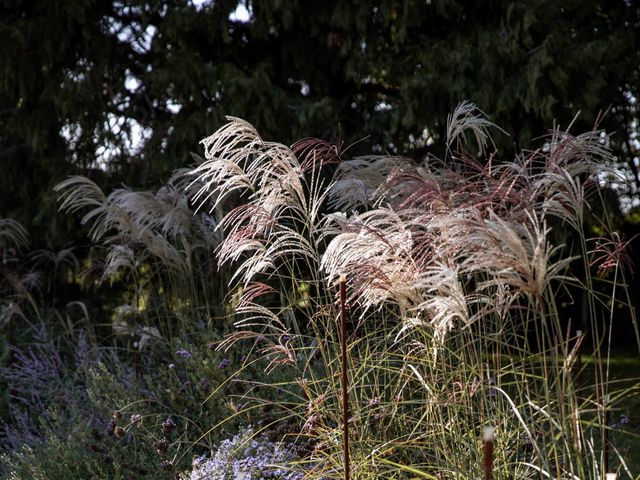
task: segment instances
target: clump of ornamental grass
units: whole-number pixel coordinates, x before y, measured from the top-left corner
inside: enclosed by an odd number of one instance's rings
[[[25,252],[30,244],[28,234],[23,225],[13,219],[0,217],[0,322],[5,328],[8,343],[13,344],[13,318],[24,318],[27,313],[37,313],[34,296],[41,287],[42,280],[41,275],[33,269],[25,268]]]
[[[633,479],[622,455],[610,441],[610,411],[635,388],[609,381],[609,359],[614,304],[627,305],[636,324],[626,291],[624,250],[611,232],[611,249],[592,248],[584,222],[591,221],[589,201],[598,201],[598,174],[611,157],[598,130],[579,135],[553,130],[538,150],[518,154],[514,160],[500,163],[493,154],[484,155],[493,125],[471,104],[463,102],[449,118],[446,157],[441,159],[429,157],[421,161],[377,155],[344,160],[340,148],[319,140],[306,140],[291,147],[263,140],[248,122],[235,118],[203,142],[206,159],[191,172],[192,199],[203,212],[218,212],[220,241],[216,249],[217,264],[231,269],[235,330],[217,347],[223,350],[234,344],[254,348],[265,358],[267,372],[283,371],[286,379],[275,382],[246,382],[247,398],[258,404],[269,387],[288,396],[278,406],[281,418],[298,423],[293,433],[306,454],[295,467],[309,478],[343,478],[337,286],[340,275],[348,276],[348,341],[350,452],[352,478],[482,478],[482,429],[495,426],[494,478],[602,478],[608,470]],[[584,300],[581,315],[569,316],[560,308],[560,299]],[[580,362],[582,349],[591,351],[591,364]],[[594,261],[607,281],[594,276]]]
[[[121,188],[106,194],[90,179],[75,175],[59,183],[55,188],[60,195],[61,210],[71,213],[84,213],[81,222],[90,226],[89,235],[94,244],[91,265],[85,269],[85,282],[101,284],[129,285],[122,304],[113,311],[114,334],[135,338],[133,350],[141,350],[141,339],[184,336],[204,327],[223,314],[221,286],[224,282],[224,272],[216,272],[208,254],[220,241],[215,217],[207,213],[194,214],[186,195],[175,177],[156,192],[142,192]]]

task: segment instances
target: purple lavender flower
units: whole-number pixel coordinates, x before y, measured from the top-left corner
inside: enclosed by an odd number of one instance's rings
[[[111,418],[108,423],[107,427],[106,428],[106,432],[109,436],[113,435],[116,427],[116,423],[114,418]]]
[[[221,369],[223,369],[230,365],[231,363],[229,359],[225,358],[218,364],[218,368]]]
[[[165,455],[169,447],[169,442],[167,438],[166,437],[162,437],[156,444],[156,450],[159,455]]]
[[[138,414],[132,414],[130,418],[130,423],[133,424],[139,423],[142,419],[142,416]]]
[[[198,384],[198,385],[201,389],[206,391],[209,389],[210,385],[210,384],[209,380],[205,378],[201,378]]]
[[[174,420],[170,417],[168,417],[162,422],[161,427],[163,433],[168,434],[169,434],[176,428],[176,424]]]
[[[184,349],[181,349],[177,351],[176,350],[175,354],[185,359],[188,359],[192,357],[192,354],[188,351]]]
[[[631,421],[629,417],[627,415],[621,414],[620,417],[620,424],[623,425],[629,424]]]

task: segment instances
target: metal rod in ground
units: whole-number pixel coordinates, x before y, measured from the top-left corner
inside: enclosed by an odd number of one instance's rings
[[[347,371],[347,356],[346,333],[346,282],[347,280],[345,275],[341,275],[339,284],[340,302],[340,332],[341,354],[342,384],[343,429],[344,463],[344,479],[349,480],[350,472],[349,439],[349,432],[348,423],[349,413],[348,394]]]
[[[608,394],[604,396],[604,424],[605,422],[604,429],[604,473],[609,472],[609,429],[610,419],[609,398]]]
[[[485,427],[483,432],[484,452],[484,480],[492,480],[493,461],[494,437],[494,427]]]

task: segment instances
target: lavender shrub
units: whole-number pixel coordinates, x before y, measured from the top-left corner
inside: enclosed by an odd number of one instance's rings
[[[28,446],[33,447],[42,441],[42,429],[47,427],[54,428],[51,408],[54,403],[58,406],[65,406],[69,415],[74,416],[80,409],[72,408],[84,404],[87,397],[81,389],[69,387],[74,384],[67,376],[58,345],[51,339],[44,325],[40,325],[35,335],[33,345],[23,349],[11,347],[14,359],[10,366],[0,368],[0,380],[9,387],[9,400],[8,407],[10,422],[0,425],[0,442],[12,449]],[[75,353],[78,359],[83,358],[87,361],[86,343],[82,335]],[[60,429],[59,419],[55,420],[55,428]],[[69,424],[74,424],[73,419],[69,419]],[[78,369],[83,365],[76,365]]]

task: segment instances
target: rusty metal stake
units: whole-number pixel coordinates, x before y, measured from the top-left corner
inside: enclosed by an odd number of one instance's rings
[[[493,461],[494,439],[494,427],[485,427],[483,432],[484,450],[484,480],[492,480]]]
[[[348,390],[347,375],[347,356],[346,333],[346,275],[341,275],[339,282],[340,304],[340,337],[341,349],[342,391],[343,425],[344,467],[344,480],[349,480],[350,472],[349,439],[348,419],[349,415]]]
[[[604,473],[609,472],[609,452],[610,446],[609,435],[610,415],[609,400],[610,402],[609,394],[604,395],[604,424],[605,422],[604,429]]]

